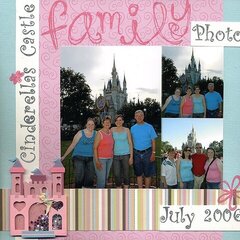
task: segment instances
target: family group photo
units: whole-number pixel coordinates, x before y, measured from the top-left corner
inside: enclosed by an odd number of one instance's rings
[[[162,116],[168,118],[223,118],[223,113],[223,49],[218,47],[193,47],[195,48],[187,47],[163,47],[162,66],[162,100],[163,104],[162,109]]]
[[[68,48],[62,48],[61,59],[61,149],[62,155],[61,159],[65,168],[65,188],[155,188],[159,186],[161,175],[160,170],[161,146],[161,109],[160,105],[161,93],[161,47],[88,47]]]
[[[162,118],[162,141],[164,144],[164,159],[161,168],[162,188],[175,189],[219,189],[222,181],[223,171],[223,119],[191,119],[193,118],[185,119],[176,119],[174,118],[170,119]]]

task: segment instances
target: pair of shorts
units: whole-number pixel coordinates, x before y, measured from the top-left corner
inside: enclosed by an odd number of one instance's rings
[[[150,161],[150,160],[152,153],[152,148],[149,148],[149,149],[141,151],[134,149],[134,159],[133,163],[135,175],[138,176],[136,177],[141,176],[150,177],[156,175],[156,162],[154,161]]]
[[[207,108],[206,117],[209,118],[218,118],[219,116],[218,117],[219,113],[219,109],[212,110],[208,110]]]

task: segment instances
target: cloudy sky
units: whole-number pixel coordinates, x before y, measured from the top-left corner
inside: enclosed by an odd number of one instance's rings
[[[187,67],[191,60],[192,52],[192,48],[194,52],[194,56],[197,64],[198,66],[199,60],[200,60],[202,72],[202,78],[207,77],[211,77],[215,76],[219,77],[223,79],[223,48],[221,47],[167,47],[163,47],[162,51],[163,55],[167,57],[172,59],[174,62],[174,64],[177,68],[179,76],[180,75],[185,72],[185,67]]]
[[[223,140],[223,119],[212,119],[182,118],[174,119],[166,118],[162,118],[162,141],[168,141],[173,147],[177,147],[177,149],[181,149],[182,143],[186,143],[188,134],[192,131],[192,126],[195,129],[197,142],[202,143],[203,147],[209,147],[209,144],[215,140],[219,141]]]
[[[107,82],[111,76],[111,74],[113,63],[113,59],[115,55],[116,68],[122,85],[123,78],[125,73],[127,83],[128,101],[133,98],[143,100],[148,97],[155,99],[160,102],[161,70],[161,58],[162,56],[161,47],[144,46],[124,47],[120,46],[116,47],[106,46],[99,46],[95,47],[65,47],[61,49],[61,67],[69,67],[76,71],[84,74],[89,85],[92,90],[92,94],[94,98],[103,92],[104,83],[107,84]]]

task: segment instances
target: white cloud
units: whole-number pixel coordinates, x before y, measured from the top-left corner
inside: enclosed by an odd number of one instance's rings
[[[125,73],[127,83],[128,95],[129,100],[133,98],[143,100],[147,97],[156,99],[160,102],[161,88],[161,60],[162,54],[160,46],[156,47],[148,46],[144,47],[140,46],[123,47],[123,46],[114,47],[106,46],[107,47],[100,46],[96,47],[70,47],[62,48],[61,61],[61,67],[71,67],[74,71],[82,73],[86,76],[86,79],[92,90],[92,94],[94,97],[102,92],[103,87],[111,76],[114,54],[115,56],[116,66],[119,76],[121,84],[122,84],[123,79]],[[152,89],[155,91],[148,91]]]
[[[197,64],[200,62],[201,63],[202,77],[210,77],[217,76],[223,78],[223,48],[221,47],[193,47],[195,48],[189,47],[163,47],[163,55],[169,58],[170,58],[174,61],[174,65],[177,67],[178,73],[180,76],[184,71],[185,69],[191,61],[192,51],[193,49],[195,59]]]

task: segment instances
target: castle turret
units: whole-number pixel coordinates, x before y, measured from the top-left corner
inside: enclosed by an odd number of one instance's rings
[[[127,91],[126,78],[124,73],[123,87],[123,92],[126,93]]]
[[[111,79],[110,81],[109,79],[107,86],[107,91],[111,91],[112,87]]]
[[[51,169],[52,177],[52,182],[53,186],[52,193],[54,195],[63,195],[64,185],[64,175],[65,169],[62,164],[60,159],[58,159],[54,161],[54,165]]]
[[[12,176],[12,181],[11,194],[14,195],[22,195],[24,194],[24,190],[23,175],[25,171],[25,170],[22,165],[18,159],[17,158],[12,167],[11,166],[10,172]]]

